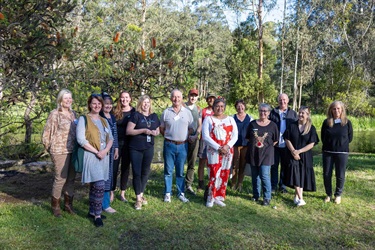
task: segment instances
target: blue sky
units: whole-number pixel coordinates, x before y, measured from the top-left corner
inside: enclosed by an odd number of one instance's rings
[[[265,21],[282,21],[283,12],[284,6],[284,0],[277,0],[277,3],[275,7],[271,12],[265,13],[264,18]],[[235,14],[228,11],[225,11],[225,12],[227,16],[227,20],[229,24],[231,30],[235,29],[237,26],[236,22],[237,22]],[[247,17],[247,13],[243,13],[239,19],[238,21],[240,22],[245,21]]]

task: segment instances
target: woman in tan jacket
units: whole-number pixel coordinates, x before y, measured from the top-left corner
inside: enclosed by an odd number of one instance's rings
[[[52,191],[51,204],[53,213],[55,217],[61,217],[60,204],[60,198],[63,191],[64,197],[64,204],[65,211],[71,214],[75,214],[72,205],[74,193],[74,181],[76,173],[71,162],[71,157],[76,138],[76,127],[77,121],[75,112],[71,108],[73,100],[72,97],[72,93],[66,89],[62,89],[57,96],[57,108],[50,113],[43,131],[42,140],[45,149],[50,153],[55,169],[55,174]]]

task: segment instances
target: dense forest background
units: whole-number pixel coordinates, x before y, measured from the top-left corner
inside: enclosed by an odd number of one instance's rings
[[[199,89],[201,97],[211,91],[232,101],[242,98],[252,107],[263,101],[275,105],[278,93],[285,92],[290,96],[291,106],[295,109],[301,105],[308,105],[317,113],[323,113],[331,101],[338,99],[347,103],[349,113],[354,116],[375,116],[374,60],[375,56],[374,0],[285,0],[285,11],[281,14],[284,18],[279,22],[265,22],[264,14],[275,7],[275,0],[244,0],[240,1],[220,0],[175,1],[165,0],[0,0],[0,129],[2,138],[21,129],[25,129],[25,142],[29,143],[35,126],[41,128],[44,124],[40,122],[55,106],[55,96],[62,87],[73,91],[76,107],[86,107],[87,96],[94,92],[107,91],[115,97],[124,89],[132,92],[135,97],[146,92],[155,99],[165,99],[173,88],[179,88],[185,91],[193,87]],[[234,29],[229,27],[225,11],[231,11],[237,15],[249,13],[246,21],[238,23]]]

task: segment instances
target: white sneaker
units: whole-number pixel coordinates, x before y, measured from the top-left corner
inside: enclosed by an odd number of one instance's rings
[[[166,193],[164,198],[164,202],[166,202],[170,203],[171,201],[171,197],[170,193]]]
[[[296,195],[294,199],[294,204],[297,205],[299,201],[299,199],[297,195]]]
[[[302,199],[298,201],[297,206],[302,206],[306,205],[306,202]]]
[[[112,213],[110,214],[115,213],[117,212],[117,211],[111,207],[107,207],[109,208],[102,210],[108,213]]]
[[[190,201],[185,197],[184,193],[181,193],[179,197],[178,198],[184,203],[186,203]]]
[[[214,203],[221,207],[225,207],[227,205],[225,203],[220,200],[216,199],[215,198]]]
[[[213,207],[214,203],[214,199],[208,199],[207,198],[206,207],[210,207],[209,208]]]

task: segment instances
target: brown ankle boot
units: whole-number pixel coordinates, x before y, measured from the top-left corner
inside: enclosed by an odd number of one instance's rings
[[[64,210],[69,213],[72,214],[76,214],[73,208],[73,197],[75,196],[70,196],[66,194],[64,196]]]
[[[51,205],[53,213],[54,216],[57,217],[61,217],[60,203],[60,199],[57,199],[52,196],[51,199]]]

